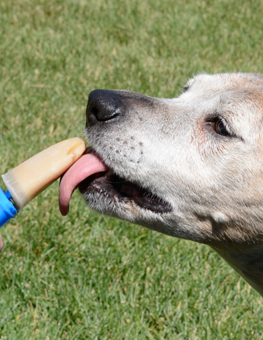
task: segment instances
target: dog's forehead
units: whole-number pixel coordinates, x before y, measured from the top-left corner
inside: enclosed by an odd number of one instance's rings
[[[183,88],[184,92],[179,98],[180,101],[194,104],[199,103],[200,108],[202,108],[202,104],[206,107],[210,105],[213,106],[223,105],[226,110],[230,109],[239,108],[239,110],[233,110],[240,114],[245,113],[245,117],[249,111],[257,112],[261,117],[263,113],[263,75],[250,73],[225,73],[223,74],[217,74],[213,75],[203,74],[198,75],[188,81],[186,85]]]
[[[216,74],[212,75],[204,74],[200,74],[189,80],[185,87],[195,91],[199,91],[206,92],[212,94],[216,94],[227,90],[248,89],[259,87],[263,87],[263,75],[259,74],[249,73],[225,73],[221,74]]]

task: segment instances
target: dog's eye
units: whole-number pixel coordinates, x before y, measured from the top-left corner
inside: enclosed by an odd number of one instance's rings
[[[218,135],[227,136],[231,136],[231,134],[228,129],[226,125],[222,119],[218,117],[213,119],[207,121],[207,122],[213,129]]]
[[[215,125],[214,128],[216,132],[217,133],[221,135],[228,136],[226,135],[230,135],[229,134],[226,127],[221,119],[217,119],[219,120],[215,121]]]

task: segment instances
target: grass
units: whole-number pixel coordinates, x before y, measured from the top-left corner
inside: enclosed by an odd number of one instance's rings
[[[125,222],[97,214],[87,209],[78,194],[74,194],[69,215],[65,219],[59,215],[57,201],[58,183],[55,183],[23,209],[18,216],[1,230],[5,245],[0,257],[0,339],[166,339],[262,339],[263,315],[261,298],[225,263],[215,253],[205,246],[171,238]],[[235,0],[204,1],[196,0],[56,0],[0,0],[0,159],[0,173],[4,173],[22,161],[56,142],[74,136],[82,136],[85,123],[85,110],[88,94],[94,88],[122,88],[140,92],[153,96],[166,97],[177,96],[189,77],[200,72],[263,72],[262,53],[262,25],[263,3],[258,0],[242,2]]]

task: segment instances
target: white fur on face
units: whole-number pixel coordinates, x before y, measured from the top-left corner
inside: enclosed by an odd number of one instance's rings
[[[141,186],[172,204],[173,212],[165,214],[156,214],[141,208],[130,202],[110,202],[102,197],[87,196],[90,205],[97,210],[176,236],[203,242],[212,243],[223,237],[231,238],[231,231],[226,229],[222,234],[213,230],[213,224],[238,224],[249,215],[257,219],[258,213],[253,210],[253,204],[261,199],[258,195],[258,185],[252,181],[257,175],[257,181],[261,181],[261,164],[258,158],[259,147],[258,143],[261,119],[261,107],[254,97],[261,101],[260,94],[262,90],[259,85],[263,77],[240,74],[227,74],[225,75],[200,75],[189,81],[185,93],[174,99],[159,99],[147,97],[147,103],[137,97],[133,100],[129,92],[121,91],[124,96],[128,94],[129,109],[123,118],[117,122],[108,125],[102,130],[100,126],[93,126],[87,133],[88,139],[106,164],[118,175]],[[205,123],[210,116],[218,116],[225,120],[234,137],[219,136]]]
[[[156,213],[138,206],[131,200],[112,199],[107,193],[88,192],[84,195],[89,205],[95,210],[127,220],[170,235],[209,244],[218,252],[258,290],[263,292],[263,276],[261,289],[256,279],[251,279],[255,271],[247,274],[247,264],[253,259],[263,257],[258,252],[263,241],[262,223],[263,219],[263,150],[262,143],[263,95],[263,76],[258,74],[240,74],[199,75],[190,80],[184,88],[184,93],[177,98],[171,99],[157,99],[126,91],[115,91],[125,103],[126,111],[118,120],[103,124],[97,124],[87,130],[87,136],[95,151],[113,172],[125,180],[136,184],[162,199],[171,206],[171,211],[163,213]],[[228,134],[220,134],[215,130],[214,121],[219,119],[224,125]]]

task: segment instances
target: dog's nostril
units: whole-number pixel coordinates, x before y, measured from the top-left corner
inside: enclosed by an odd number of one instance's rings
[[[92,114],[93,114],[97,117],[99,111],[97,107],[92,107],[91,110]]]

